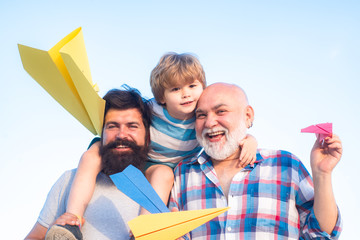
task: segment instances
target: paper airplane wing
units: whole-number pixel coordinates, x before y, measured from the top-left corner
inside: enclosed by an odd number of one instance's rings
[[[94,92],[96,96],[92,93],[81,93],[85,91],[84,88],[79,92],[77,87],[87,85],[92,86],[91,77],[86,54],[81,28],[78,28],[64,38],[48,51],[44,51],[18,44],[20,54],[24,69],[28,72],[30,76],[34,79],[59,103],[83,125],[94,134],[100,135],[101,131],[103,114],[102,106],[105,106],[105,101],[98,96],[94,89],[86,91]],[[74,62],[73,64],[68,58],[65,62],[60,53],[61,48],[64,54],[70,55]],[[95,103],[94,110],[84,106],[89,106]],[[83,78],[78,77],[78,71],[83,73]],[[73,69],[69,74],[68,67]],[[72,68],[81,68],[76,71]],[[100,116],[93,117],[97,114],[100,114]],[[68,43],[72,47],[67,47]],[[73,53],[75,48],[77,52]],[[101,124],[98,123],[100,118]],[[100,130],[98,125],[101,125]]]
[[[332,134],[332,123],[323,123],[321,124],[316,124],[317,127],[322,130],[324,134]]]
[[[122,191],[125,194],[132,199],[151,213],[160,213],[169,212],[169,210],[150,184],[145,177],[142,172],[130,164],[126,169],[121,172],[116,174],[110,175],[110,177],[118,189]]]
[[[163,240],[176,239],[182,236],[196,228],[201,225],[209,221],[215,217],[223,213],[229,209],[229,207],[225,208],[216,208],[197,210],[164,213],[145,215],[141,215],[132,220],[128,222],[128,224],[135,238],[141,240]]]
[[[91,121],[92,125],[95,129],[97,134],[101,135],[102,128],[104,115],[105,101],[101,98],[99,96],[95,90],[91,80],[89,65],[84,42],[82,32],[77,35],[60,50],[60,53],[78,93]]]
[[[320,124],[312,125],[308,127],[301,129],[301,132],[310,133],[315,133],[318,137],[319,135],[319,141],[321,141],[328,136],[331,136],[332,134],[332,123],[322,123]]]

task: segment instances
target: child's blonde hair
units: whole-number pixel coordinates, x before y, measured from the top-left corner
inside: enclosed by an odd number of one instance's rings
[[[164,99],[164,93],[165,89],[170,88],[176,86],[180,86],[191,83],[196,80],[200,82],[205,89],[206,85],[205,73],[202,66],[197,58],[193,55],[189,53],[178,54],[174,52],[170,52],[163,55],[158,63],[151,73],[150,80],[151,89],[155,99],[160,104]]]

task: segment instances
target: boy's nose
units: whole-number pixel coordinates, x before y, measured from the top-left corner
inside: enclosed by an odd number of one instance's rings
[[[190,94],[188,90],[183,90],[182,93],[182,98],[186,98],[190,96]]]

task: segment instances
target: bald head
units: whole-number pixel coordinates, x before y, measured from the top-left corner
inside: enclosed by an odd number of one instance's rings
[[[205,88],[198,102],[196,112],[196,132],[198,141],[204,148],[207,154],[216,160],[222,160],[229,159],[239,154],[239,143],[246,135],[247,128],[251,126],[253,120],[254,114],[252,107],[248,105],[247,97],[245,93],[240,87],[233,84],[223,83],[215,83]]]
[[[248,100],[246,94],[242,88],[234,84],[224,83],[215,83],[205,88],[198,102],[198,106],[197,107],[201,109],[201,106],[207,102],[211,102],[215,99],[230,99],[235,102],[240,106],[241,104],[241,107],[246,107],[248,104]]]

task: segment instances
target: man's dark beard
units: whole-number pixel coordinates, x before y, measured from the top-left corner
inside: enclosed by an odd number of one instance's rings
[[[147,152],[144,147],[138,146],[134,142],[123,139],[118,139],[111,142],[106,145],[100,145],[100,155],[102,159],[102,172],[108,175],[114,174],[122,171],[131,164],[139,169],[143,171],[144,166],[147,159]],[[118,152],[115,148],[119,145],[127,146],[133,151],[123,152]]]

